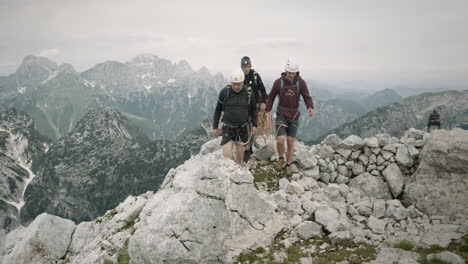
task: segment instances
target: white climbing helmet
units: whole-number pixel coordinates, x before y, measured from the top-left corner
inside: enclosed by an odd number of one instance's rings
[[[230,77],[230,81],[233,83],[240,83],[244,82],[245,77],[244,72],[240,69],[237,69],[233,70]]]
[[[299,71],[299,66],[297,62],[292,58],[289,58],[286,63],[285,66],[285,70],[286,72],[290,72],[295,73]]]

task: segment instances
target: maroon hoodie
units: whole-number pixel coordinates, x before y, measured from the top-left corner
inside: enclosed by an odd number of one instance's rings
[[[300,114],[298,111],[290,109],[294,109],[299,108],[300,95],[302,95],[307,108],[314,108],[312,98],[309,94],[309,91],[305,81],[301,78],[298,71],[297,75],[291,83],[287,78],[286,80],[286,73],[282,73],[280,78],[275,81],[272,88],[271,92],[270,92],[266,106],[266,111],[270,112],[277,96],[280,96],[279,106],[277,110],[277,113],[283,116],[291,118],[298,118]],[[283,81],[283,90],[281,95],[279,95],[281,84],[281,78]],[[291,86],[295,86],[298,80],[300,89],[299,93],[297,92],[297,88]],[[290,86],[290,88],[285,87]]]

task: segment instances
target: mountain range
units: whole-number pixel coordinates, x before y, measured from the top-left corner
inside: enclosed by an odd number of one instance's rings
[[[150,139],[168,139],[173,140],[198,127],[202,121],[211,118],[217,96],[217,89],[221,89],[225,83],[224,77],[220,74],[211,75],[205,67],[197,71],[192,70],[186,61],[174,63],[152,55],[140,55],[126,63],[108,61],[98,64],[92,68],[81,73],[76,72],[70,64],[63,64],[59,66],[54,62],[44,57],[26,56],[15,73],[1,78],[0,83],[0,105],[6,107],[14,107],[28,113],[35,121],[39,132],[51,138],[55,141],[73,129],[76,124],[88,111],[103,106],[108,106],[116,108],[126,116],[146,134]]]
[[[151,140],[130,122],[127,118],[114,108],[101,107],[87,113],[71,131],[54,143],[36,131],[34,121],[24,113],[13,108],[0,108],[0,187],[2,195],[0,199],[1,215],[0,219],[1,229],[9,230],[23,223],[27,223],[43,212],[53,213],[79,222],[92,219],[115,206],[129,195],[135,195],[150,191],[157,191],[168,171],[190,158],[191,152],[197,151],[194,147],[203,135],[199,131],[193,134],[188,133],[185,145],[165,140]]]
[[[183,141],[186,134],[200,127],[202,121],[211,119],[219,91],[228,83],[220,73],[213,75],[204,67],[195,72],[185,60],[175,63],[150,54],[141,54],[126,62],[106,61],[79,73],[69,64],[58,65],[47,58],[34,56],[26,56],[16,72],[8,76],[0,77],[0,106],[17,108],[30,115],[35,122],[39,132],[55,141],[73,129],[76,124],[88,111],[104,106],[116,108],[124,115],[150,139],[155,139]],[[307,141],[313,140],[344,123],[349,122],[380,106],[400,100],[400,96],[392,90],[388,89],[375,93],[362,94],[357,92],[347,92],[339,91],[334,87],[312,81],[308,81],[315,103],[317,115],[311,119],[305,118],[300,127],[300,139]],[[265,79],[268,91],[270,81]]]
[[[383,133],[398,137],[402,135],[404,131],[412,127],[423,130],[427,128],[428,120],[429,116],[433,110],[437,110],[441,118],[441,128],[450,129],[463,122],[468,121],[468,90],[463,91],[449,91],[429,93],[425,93],[415,96],[408,97],[399,102],[380,107],[356,119],[341,125],[335,129],[330,131],[311,143],[317,142],[324,138],[329,134],[336,134],[341,137],[345,137],[351,135],[357,135],[362,137],[366,137],[378,134]]]

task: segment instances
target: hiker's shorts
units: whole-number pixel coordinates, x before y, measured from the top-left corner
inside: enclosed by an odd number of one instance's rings
[[[242,143],[240,142],[246,143],[249,139],[249,126],[244,126],[240,128],[233,128],[225,125],[222,127],[223,137],[222,135],[221,146],[222,146],[231,141],[233,141],[236,143]]]
[[[440,129],[441,123],[438,121],[429,121],[428,124],[428,126],[438,126]]]
[[[277,136],[286,136],[296,138],[298,128],[299,124],[299,118],[294,119],[277,114],[276,121],[276,126]],[[282,126],[284,125],[288,126],[286,127]]]

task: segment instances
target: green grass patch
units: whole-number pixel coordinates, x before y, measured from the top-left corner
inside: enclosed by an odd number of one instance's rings
[[[97,219],[96,220],[97,223],[102,223],[103,220],[109,220],[113,218],[117,213],[115,209],[113,209],[111,210],[102,217],[101,217]]]
[[[70,261],[67,257],[66,259],[59,263],[60,264],[69,264],[70,262]]]
[[[130,260],[130,257],[128,251],[128,244],[129,240],[127,239],[125,242],[124,247],[119,252],[117,258],[117,264],[129,264]]]
[[[286,264],[299,263],[301,258],[310,257],[313,259],[313,263],[326,264],[336,263],[341,261],[346,260],[351,264],[356,264],[361,263],[375,259],[377,253],[374,246],[363,243],[355,243],[350,240],[344,240],[333,244],[330,240],[328,236],[317,237],[310,240],[302,240],[297,242],[286,248],[282,242],[287,237],[287,233],[281,232],[275,239],[273,244],[266,250],[262,248],[240,255],[237,261],[241,263],[278,264]],[[275,255],[282,255],[283,259],[279,261],[275,259]],[[326,243],[328,245],[322,249],[319,248]],[[314,249],[312,254],[310,249]]]
[[[242,254],[238,257],[238,262],[245,263],[253,263],[262,259],[262,255],[266,252],[264,248],[260,247],[248,253]]]
[[[139,218],[137,217],[131,221],[127,223],[122,227],[118,229],[115,233],[117,233],[121,232],[125,230],[129,230],[132,235],[136,232],[136,229],[134,225],[139,221]]]
[[[335,263],[347,260],[349,264],[357,264],[370,261],[375,259],[377,255],[376,247],[365,243],[356,243],[349,241],[344,240],[344,241],[341,247],[338,243],[325,251],[326,252],[316,252],[310,255],[314,258],[313,263],[316,264],[322,264]]]
[[[423,259],[418,261],[420,262],[418,263],[423,264],[451,264],[447,262],[439,259],[433,259],[429,261],[430,260]]]
[[[401,240],[403,241],[400,241],[394,244],[393,247],[396,248],[402,249],[407,251],[411,251],[414,247],[414,246],[410,241],[406,240]]]
[[[284,172],[279,172],[276,170],[275,163],[271,161],[261,161],[253,163],[250,171],[254,177],[254,183],[258,190],[257,183],[266,183],[268,192],[274,192],[279,190],[279,180],[285,176]]]
[[[103,264],[114,264],[114,262],[113,261],[108,259],[104,259]]]

